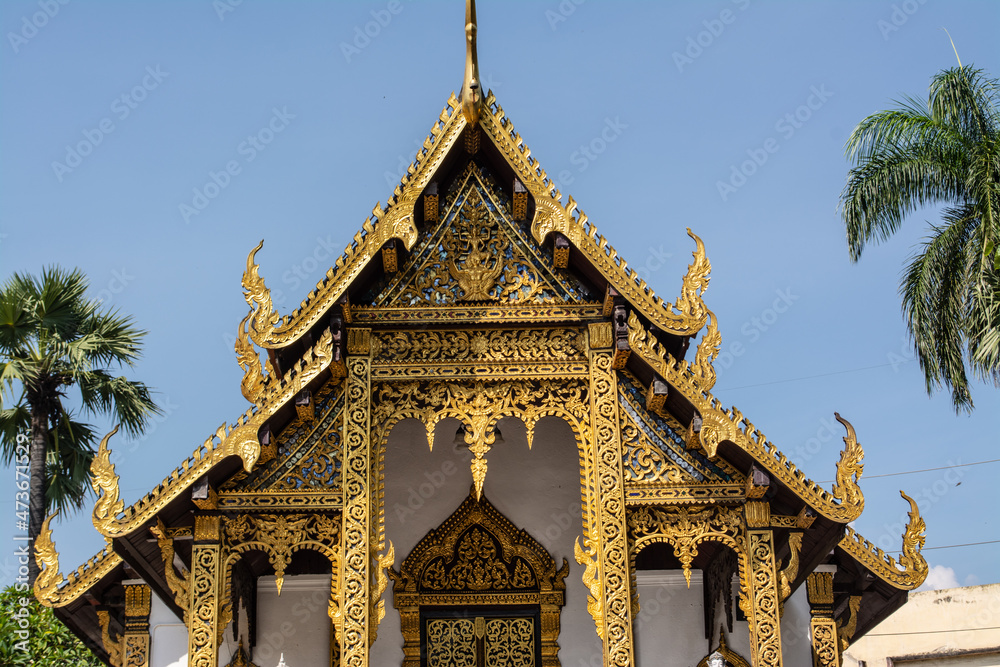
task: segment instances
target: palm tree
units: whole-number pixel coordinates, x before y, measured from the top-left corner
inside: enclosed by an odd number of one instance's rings
[[[140,434],[150,417],[160,413],[144,384],[112,375],[111,368],[133,367],[141,351],[140,341],[146,333],[135,328],[131,318],[100,306],[100,302],[85,298],[88,281],[83,273],[53,267],[44,269],[39,280],[30,275],[15,274],[0,287],[0,453],[7,464],[15,458],[19,437],[29,437],[28,533],[31,550],[49,508],[80,508],[88,487],[89,464],[94,454],[95,429],[77,419],[78,414],[112,416],[132,435]],[[71,385],[77,387],[80,407],[75,415],[63,402]],[[32,557],[30,561],[29,586],[33,585],[39,571]]]
[[[900,288],[903,312],[929,392],[942,385],[950,389],[956,411],[973,410],[967,367],[976,377],[1000,387],[1000,133],[1000,84],[979,70],[959,65],[933,76],[926,104],[908,97],[897,109],[881,111],[866,118],[855,128],[846,146],[847,155],[854,163],[840,201],[851,258],[856,263],[867,243],[884,241],[897,231],[907,215],[927,205],[942,206],[940,223],[931,225],[930,234],[918,248],[904,272]]]

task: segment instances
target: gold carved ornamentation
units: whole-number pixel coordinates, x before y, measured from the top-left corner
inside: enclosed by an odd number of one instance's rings
[[[690,367],[692,376],[698,387],[704,391],[709,391],[714,387],[717,377],[714,367],[714,363],[720,352],[722,339],[718,329],[716,315],[710,310],[706,309],[708,317],[707,326],[698,345],[694,362]]]
[[[505,236],[491,221],[488,209],[481,197],[475,202],[468,198],[463,206],[460,216],[464,223],[454,234],[445,237],[444,244],[448,254],[447,269],[461,291],[459,301],[488,301],[496,298],[490,294],[504,270],[504,257],[510,245],[510,241]]]
[[[465,25],[466,47],[466,56],[464,78],[460,97],[463,115],[468,125],[475,126],[478,122],[483,104],[484,96],[479,75],[476,38],[477,30],[475,0],[466,0],[466,16]]]
[[[109,439],[118,432],[119,426],[116,425],[114,429],[103,437],[98,450],[90,464],[91,485],[98,498],[92,512],[94,524],[100,532],[102,525],[109,521],[114,521],[118,514],[123,511],[124,504],[119,495],[119,478],[115,472],[115,465],[110,461]]]
[[[57,511],[45,519],[35,543],[35,558],[40,570],[33,589],[35,596],[43,606],[53,608],[66,606],[85,593],[94,585],[122,563],[122,558],[112,551],[110,545],[64,578],[60,571],[59,556],[54,544],[50,522],[57,515]]]
[[[697,245],[692,262],[683,280],[681,297],[672,305],[656,296],[641,277],[627,265],[583,213],[577,211],[577,204],[571,196],[564,206],[560,201],[561,195],[540,165],[530,157],[530,153],[491,93],[488,97],[480,125],[515,171],[516,176],[528,189],[535,201],[536,208],[531,232],[540,245],[551,232],[560,232],[589,260],[623,297],[653,323],[668,333],[685,336],[694,335],[705,324],[706,312],[700,295],[707,286],[710,268],[701,240],[689,231]]]
[[[862,595],[853,595],[849,597],[848,606],[848,620],[843,624],[839,620],[837,624],[839,647],[841,652],[846,651],[849,647],[856,630],[858,622],[858,613],[862,600]]]
[[[491,329],[504,323],[513,324],[546,323],[554,322],[564,325],[571,323],[583,324],[601,317],[602,309],[599,304],[515,303],[495,305],[463,304],[422,307],[385,306],[381,307],[356,306],[353,310],[355,322],[370,324],[395,324],[414,321],[419,321],[428,325],[443,324],[487,324]]]
[[[686,581],[690,587],[691,567],[694,559],[698,554],[699,545],[708,541],[724,544],[738,553],[742,552],[743,521],[737,508],[714,505],[706,506],[686,506],[659,508],[643,507],[629,513],[628,523],[633,542],[631,557],[633,564],[639,552],[646,546],[653,543],[667,543],[674,547],[674,555],[681,561]]]
[[[221,537],[220,532],[221,520],[219,516],[196,515],[192,550],[190,588],[190,600],[188,604],[188,666],[193,667],[218,667],[218,637],[224,624],[219,622],[221,579]]]
[[[591,409],[592,455],[596,471],[597,527],[595,540],[591,537],[599,559],[601,608],[604,626],[603,640],[605,665],[630,665],[634,663],[634,647],[632,639],[632,605],[631,576],[624,495],[624,480],[619,429],[617,372],[613,369],[613,355],[606,350],[591,351],[590,403]]]
[[[394,547],[390,541],[384,552],[376,558],[373,564],[375,575],[373,579],[371,597],[372,608],[370,612],[371,617],[375,619],[370,628],[370,643],[374,643],[377,638],[377,629],[385,614],[385,602],[382,597],[388,585],[388,571],[395,559]]]
[[[239,643],[236,651],[227,667],[257,667],[257,665],[251,661],[241,639]]]
[[[251,319],[255,313],[251,312],[239,323],[236,339],[234,346],[239,366],[244,370],[244,375],[241,381],[241,392],[248,401],[257,404],[260,399],[266,385],[276,374],[269,359],[263,366],[261,363],[260,356],[250,339],[249,328]]]
[[[125,584],[125,629],[121,642],[123,663],[123,667],[149,667],[150,657],[149,617],[151,608],[151,588],[144,584]]]
[[[123,636],[112,638],[110,632],[110,612],[105,609],[100,609],[96,611],[101,630],[101,638],[104,649],[108,655],[108,661],[112,667],[123,667]]]
[[[369,592],[372,553],[371,548],[372,521],[371,504],[371,404],[370,359],[362,356],[348,357],[348,369],[345,413],[347,417],[344,432],[344,523],[342,534],[343,577],[340,592],[340,608],[342,627],[340,634],[342,653],[342,664],[346,667],[368,667],[368,641],[372,635],[369,602]]]
[[[329,366],[332,360],[332,334],[328,328],[319,339],[279,382],[269,383],[259,405],[247,410],[232,427],[223,424],[186,460],[150,493],[122,512],[121,502],[118,498],[118,482],[104,440],[101,444],[106,453],[98,452],[91,464],[92,483],[99,496],[93,513],[94,525],[104,536],[109,538],[127,534],[146,524],[162,509],[217,463],[231,456],[240,456],[245,472],[251,471],[262,453],[258,433],[267,420]]]
[[[341,516],[316,513],[310,514],[240,514],[227,521],[223,530],[225,549],[224,554],[223,591],[230,591],[232,583],[233,568],[246,552],[260,551],[267,555],[270,564],[275,572],[276,586],[280,597],[286,569],[295,553],[304,550],[311,550],[326,556],[331,565],[331,597],[328,610],[329,617],[336,622],[342,619],[339,595],[342,564],[341,549]],[[232,598],[226,597],[220,605],[219,637],[237,610],[232,609]]]
[[[763,530],[747,529],[747,549],[750,571],[747,582],[752,618],[750,637],[754,655],[753,663],[762,667],[780,667],[782,663],[780,627],[780,604],[775,560],[774,539],[772,531],[768,528]]]
[[[432,180],[438,168],[467,125],[462,113],[456,113],[462,104],[452,95],[406,173],[383,209],[378,203],[350,244],[297,310],[282,318],[274,311],[269,293],[261,280],[253,295],[257,314],[252,321],[250,336],[262,348],[278,349],[298,340],[329,312],[346,292],[347,288],[375,256],[379,256],[382,247],[390,239],[399,239],[409,251],[416,242],[418,234],[414,219],[414,208],[424,189]]]
[[[804,533],[800,532],[793,532],[788,535],[789,557],[787,564],[779,573],[779,581],[780,599],[783,603],[791,594],[791,585],[798,575],[800,562],[799,560]]]
[[[920,515],[916,502],[901,491],[901,496],[910,503],[909,521],[904,531],[902,551],[898,564],[895,559],[848,527],[845,535],[837,545],[882,579],[899,589],[912,590],[920,586],[925,580],[929,570],[927,563],[920,551],[924,545],[926,524]]]
[[[713,653],[716,651],[723,657],[725,665],[732,667],[751,667],[750,663],[744,658],[736,652],[729,648],[726,641],[724,630],[720,627],[720,635],[719,644]],[[711,653],[699,662],[696,667],[710,667],[709,660]]]
[[[810,636],[813,659],[813,667],[841,667],[840,652],[837,639],[837,626],[833,618],[834,604],[833,579],[834,572],[811,572],[806,579],[807,597],[810,607]]]
[[[698,446],[713,460],[717,455],[719,445],[724,441],[729,442],[749,454],[772,478],[791,489],[821,515],[839,523],[848,523],[858,518],[863,508],[863,498],[848,470],[855,464],[856,449],[846,460],[842,468],[846,474],[842,495],[849,502],[842,502],[835,496],[808,478],[736,408],[724,410],[718,401],[706,390],[700,387],[688,362],[680,363],[665,351],[652,334],[644,330],[637,317],[630,315],[628,340],[632,351],[685,397],[703,419],[702,429],[697,439]]]
[[[486,455],[495,441],[497,423],[504,417],[518,417],[526,424],[527,443],[531,446],[535,424],[544,416],[574,414],[579,421],[585,413],[586,392],[582,384],[563,380],[505,380],[494,382],[476,381],[473,386],[455,382],[432,381],[425,383],[414,381],[382,383],[378,392],[373,418],[386,429],[400,419],[409,417],[418,419],[425,424],[429,447],[433,446],[434,429],[439,421],[450,417],[459,419],[465,427],[465,440],[474,456],[471,468],[478,495],[482,489],[487,469]]]
[[[348,329],[347,351],[349,355],[365,355],[369,354],[371,346],[371,328],[353,328]]]
[[[857,441],[854,428],[848,421],[835,412],[835,418],[844,425],[848,434],[843,438],[845,447],[837,464],[835,484],[833,488],[833,496],[845,504],[857,506],[863,509],[864,505],[864,499],[861,491],[857,484],[861,477],[863,470],[862,460],[864,456],[863,449]]]
[[[508,605],[538,606],[541,616],[541,651],[543,667],[558,667],[559,613],[564,603],[565,579],[570,568],[566,560],[558,571],[555,562],[540,543],[515,526],[484,498],[478,500],[470,490],[470,495],[439,527],[430,531],[403,561],[398,572],[390,569],[393,580],[393,604],[400,611],[404,642],[404,667],[420,666],[420,614],[438,607],[500,607]],[[428,642],[428,650],[442,651],[441,659],[452,659],[457,646],[474,656],[473,639],[487,637],[486,652],[490,653],[489,638],[512,632],[520,638],[522,627],[509,624],[522,619],[489,619],[477,623],[470,619],[462,626],[434,625],[441,634]],[[490,661],[485,664],[522,664]]]
[[[376,366],[418,365],[425,368],[427,364],[478,364],[493,362],[506,364],[523,362],[586,361],[586,343],[580,329],[553,329],[492,330],[476,331],[390,331],[373,333],[371,339],[372,363]]]
[[[185,621],[187,621],[188,605],[190,598],[189,582],[191,573],[182,565],[179,574],[174,564],[174,539],[168,532],[161,520],[157,516],[157,523],[149,529],[156,538],[164,567],[164,573],[167,584],[174,596],[174,603],[184,611]]]
[[[613,331],[611,322],[599,322],[588,325],[590,349],[608,349],[612,347],[613,341]]]

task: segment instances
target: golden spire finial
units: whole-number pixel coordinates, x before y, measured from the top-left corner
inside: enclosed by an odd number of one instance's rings
[[[483,96],[480,82],[476,44],[477,27],[476,18],[475,0],[466,0],[466,19],[465,23],[466,45],[466,61],[463,85],[460,97],[463,115],[469,125],[474,125],[478,122]]]

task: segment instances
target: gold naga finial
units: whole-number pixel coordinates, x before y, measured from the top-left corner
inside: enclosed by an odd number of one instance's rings
[[[864,452],[856,437],[855,428],[835,411],[835,417],[845,428],[848,434],[843,438],[845,447],[837,464],[836,480],[833,489],[833,496],[844,504],[856,506],[860,509],[864,507],[864,497],[858,484],[863,472],[863,464]]]
[[[40,570],[34,585],[34,592],[37,599],[45,606],[52,606],[58,599],[58,587],[63,583],[64,578],[60,571],[59,562],[59,554],[52,539],[51,520],[58,514],[58,510],[45,519],[35,543],[35,558]]]
[[[470,126],[474,126],[478,122],[480,111],[484,97],[480,81],[476,43],[477,27],[475,0],[466,0],[466,18],[465,23],[466,45],[466,60],[463,84],[460,97],[463,115]]]
[[[910,504],[909,520],[903,535],[902,553],[899,562],[914,583],[913,588],[917,587],[925,580],[929,570],[928,564],[921,553],[925,540],[926,523],[920,515],[917,503],[901,490],[899,495]]]
[[[108,445],[110,438],[118,432],[120,425],[116,425],[114,429],[101,440],[99,448],[91,463],[90,469],[91,477],[91,485],[98,497],[94,507],[92,516],[94,525],[102,535],[106,535],[110,526],[114,524],[117,516],[124,508],[124,504],[119,495],[119,479],[115,471],[115,466],[110,460],[110,452]]]

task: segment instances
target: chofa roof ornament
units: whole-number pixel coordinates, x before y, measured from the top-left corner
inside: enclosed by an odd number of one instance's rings
[[[466,17],[465,24],[466,46],[466,59],[464,77],[460,98],[462,111],[466,121],[470,126],[474,126],[478,122],[484,97],[479,76],[478,60],[476,44],[477,26],[475,0],[466,0]]]

